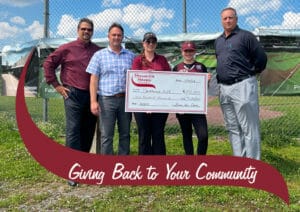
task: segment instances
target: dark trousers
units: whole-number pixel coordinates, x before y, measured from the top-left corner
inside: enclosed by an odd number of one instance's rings
[[[66,120],[66,146],[67,146],[73,149],[85,152],[89,152],[92,144],[97,118],[97,117],[93,115],[90,111],[90,95],[88,91],[81,90],[73,87],[67,86],[70,90],[68,98],[64,100]]]
[[[139,149],[138,152],[139,155],[166,155],[166,150],[164,134],[165,125],[168,117],[168,113],[134,113],[134,116],[137,124],[138,130]]]
[[[193,131],[192,126],[194,127],[195,131],[198,141],[197,154],[200,155],[205,155],[207,151],[208,143],[208,133],[206,116],[203,114],[176,114],[176,116],[179,122],[181,128],[183,139],[183,144],[186,156],[187,155],[193,155],[194,153],[193,141],[192,137]]]

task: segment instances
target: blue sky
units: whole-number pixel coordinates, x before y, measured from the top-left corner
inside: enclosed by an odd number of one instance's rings
[[[50,37],[76,37],[76,28],[78,21],[81,17],[88,17],[94,20],[95,26],[95,30],[94,37],[106,37],[108,27],[112,21],[120,22],[124,26],[126,35],[132,37],[140,37],[147,31],[153,31],[159,34],[177,34],[182,32],[182,0],[93,0],[50,0]],[[254,30],[258,27],[273,28],[300,29],[300,0],[191,0],[186,0],[187,6],[187,32],[205,32],[212,33],[222,31],[219,15],[221,9],[228,6],[232,6],[237,9],[239,17],[239,25],[245,29]],[[0,0],[0,51],[7,49],[14,45],[38,39],[43,37],[43,28],[44,0]]]

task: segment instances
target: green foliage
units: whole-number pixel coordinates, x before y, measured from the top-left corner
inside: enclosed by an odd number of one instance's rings
[[[262,122],[261,127],[262,141],[271,147],[277,147],[277,148],[290,145],[295,145],[297,138],[300,139],[300,128],[297,126],[300,126],[300,109],[299,105],[300,97],[289,97],[279,96],[277,97],[267,97],[261,98],[261,105],[266,106],[264,105],[269,105],[270,110],[280,112],[281,114],[279,117],[263,121]]]
[[[36,124],[39,129],[50,138],[53,139],[58,139],[61,135],[61,131],[59,127],[55,124],[50,122],[38,121]]]
[[[16,128],[16,124],[14,118],[11,113],[5,112],[1,112],[0,110],[0,121],[1,119],[0,131],[8,130],[6,129],[12,130]]]
[[[262,122],[262,160],[277,168],[285,178],[289,190],[290,200],[290,206],[285,205],[281,199],[267,192],[248,188],[212,186],[97,186],[81,185],[75,188],[70,188],[63,179],[54,175],[36,162],[27,151],[21,139],[15,123],[14,104],[14,98],[0,97],[0,153],[1,157],[0,164],[0,210],[7,211],[129,211],[300,211],[300,169],[299,118],[300,111],[297,103],[300,98],[264,97],[260,100],[262,105],[283,113],[280,117]],[[29,110],[40,129],[50,137],[57,139],[64,132],[62,115],[63,109],[61,100],[51,100],[51,105],[57,109],[49,108],[49,122],[41,122],[42,111],[41,106],[35,106],[43,102],[35,98],[26,99]],[[221,126],[209,126],[209,138],[208,155],[231,155],[231,149],[225,129]],[[167,155],[183,155],[182,139],[177,126],[166,126],[171,132],[166,133]],[[137,127],[133,124],[131,135],[131,144],[132,154],[137,155]],[[51,117],[57,117],[56,121]],[[117,135],[114,141],[117,142]]]

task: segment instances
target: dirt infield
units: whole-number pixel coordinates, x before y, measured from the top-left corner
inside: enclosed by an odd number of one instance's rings
[[[220,107],[218,106],[211,106],[213,107],[208,107],[207,118],[208,125],[220,125],[224,126],[224,124],[223,115]],[[260,107],[260,119],[263,120],[271,119],[279,117],[283,115],[283,113],[281,112],[269,110],[267,107]],[[169,116],[167,122],[169,124],[174,124],[178,123],[176,118],[175,114],[169,114]]]

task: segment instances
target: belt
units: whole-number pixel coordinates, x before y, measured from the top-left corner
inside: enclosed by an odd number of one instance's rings
[[[89,94],[89,90],[85,90],[77,88],[73,86],[66,85],[62,85],[65,87],[69,89],[70,90],[74,89],[82,92],[88,92]]]
[[[231,85],[242,81],[246,79],[250,78],[255,75],[243,75],[245,76],[238,77],[233,79],[229,81],[229,80],[224,82],[222,81],[219,82],[219,83],[227,85]]]
[[[114,95],[112,96],[114,97],[125,97],[125,93],[119,93]]]

